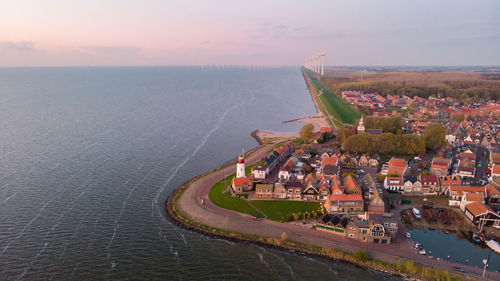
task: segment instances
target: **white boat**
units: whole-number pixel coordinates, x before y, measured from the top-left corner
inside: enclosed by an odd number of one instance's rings
[[[426,252],[424,248],[421,244],[417,243],[415,245],[415,249],[417,250],[419,254],[424,255],[426,254]]]
[[[421,218],[421,214],[420,212],[417,208],[413,208],[413,212],[416,218]]]
[[[493,250],[498,253],[500,253],[500,244],[494,240],[488,240],[490,241],[486,241],[487,246]]]
[[[411,238],[412,237],[410,232],[406,232],[405,235],[407,238]]]

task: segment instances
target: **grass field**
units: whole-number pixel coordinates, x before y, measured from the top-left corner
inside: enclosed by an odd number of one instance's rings
[[[303,213],[306,211],[310,212],[314,210],[320,210],[320,203],[318,202],[287,201],[269,200],[252,200],[251,204],[257,208],[266,215],[268,219],[276,221],[281,221],[282,219],[286,219],[290,215],[294,213]]]
[[[340,97],[333,93],[325,86],[319,81],[313,79],[313,82],[317,90],[323,90],[323,94],[319,97],[325,106],[329,113],[337,119],[344,123],[353,124],[361,117],[361,114],[352,108],[350,105],[343,101]]]
[[[231,174],[233,175],[228,176],[224,182],[224,178],[213,186],[209,193],[209,199],[216,205],[223,208],[232,210],[243,213],[249,214],[255,216],[261,217],[263,216],[249,205],[246,200],[234,197],[229,194],[224,192],[226,187],[225,182],[228,186],[230,184],[232,179],[236,174]],[[251,166],[246,168],[246,174],[250,173]]]

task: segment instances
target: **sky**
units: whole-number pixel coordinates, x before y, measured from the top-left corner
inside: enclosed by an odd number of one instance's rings
[[[139,65],[302,65],[305,59],[325,50],[326,64],[335,66],[378,65],[392,66],[409,65],[500,65],[500,1],[388,0],[345,1],[245,0],[68,0],[0,0],[0,66],[106,66]]]

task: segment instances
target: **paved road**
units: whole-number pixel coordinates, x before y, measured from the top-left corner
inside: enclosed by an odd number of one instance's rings
[[[276,238],[280,238],[282,233],[286,232],[289,240],[322,246],[350,252],[365,250],[372,256],[382,260],[393,261],[396,256],[412,259],[432,266],[437,265],[450,269],[457,264],[444,261],[437,261],[418,255],[410,247],[405,237],[401,234],[404,230],[400,224],[400,234],[391,245],[379,245],[363,243],[355,240],[343,238],[332,234],[319,231],[297,224],[276,222],[264,219],[260,221],[255,221],[252,216],[221,208],[213,204],[207,196],[211,187],[221,179],[235,172],[235,167],[231,166],[213,173],[194,182],[184,193],[178,201],[177,208],[186,216],[192,220],[203,224],[236,232],[254,234]],[[254,163],[263,158],[274,145],[270,144],[257,149],[246,161],[247,165]],[[480,274],[482,270],[468,266],[458,265],[471,273]],[[487,277],[500,281],[500,273],[489,272]],[[205,204],[205,208],[200,204],[203,197]]]

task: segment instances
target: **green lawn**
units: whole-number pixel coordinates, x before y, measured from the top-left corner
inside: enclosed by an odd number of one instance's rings
[[[314,84],[319,93],[320,88],[323,90],[323,94],[319,97],[325,106],[327,111],[333,116],[344,123],[353,124],[361,117],[361,114],[355,110],[338,96],[326,88],[321,82],[317,80],[313,80]]]
[[[318,202],[287,201],[269,200],[252,200],[251,203],[253,205],[261,211],[266,215],[268,219],[276,221],[281,221],[282,219],[286,219],[290,215],[294,213],[303,213],[306,211],[310,212],[314,210],[320,210],[320,203]]]
[[[225,193],[225,182],[227,185],[231,184],[231,180],[235,175],[234,173],[226,178],[226,183],[223,179],[217,183],[213,186],[209,193],[209,199],[216,205],[220,207],[232,210],[239,212],[261,217],[262,215],[256,211],[256,210],[249,206],[246,200],[234,197],[232,197],[229,193]],[[246,173],[249,174],[252,167],[246,167]]]

